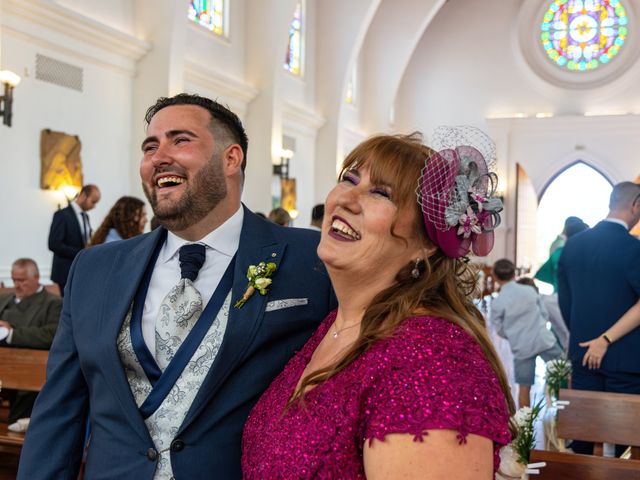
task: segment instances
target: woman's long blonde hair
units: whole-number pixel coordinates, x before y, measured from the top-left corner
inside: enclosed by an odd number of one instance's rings
[[[326,367],[312,372],[305,376],[289,401],[288,406],[299,400],[303,400],[305,389],[325,381],[344,369],[379,339],[391,336],[402,321],[421,312],[446,319],[459,326],[471,335],[479,345],[499,380],[509,412],[512,416],[515,408],[507,378],[487,333],[484,318],[472,302],[471,296],[476,287],[477,272],[473,272],[466,259],[447,258],[438,247],[435,252],[419,265],[421,275],[417,280],[410,274],[416,264],[412,261],[397,273],[394,284],[376,295],[364,313],[358,337],[353,345],[336,361]],[[422,213],[416,199],[416,189],[422,170],[433,151],[422,144],[422,137],[418,132],[410,135],[381,135],[370,138],[359,145],[349,154],[343,163],[341,174],[353,168],[368,167],[372,184],[387,184],[391,186],[392,198],[399,211],[410,208],[415,210],[416,225],[415,234],[427,245],[432,246],[422,222]],[[395,220],[390,233],[394,235]]]

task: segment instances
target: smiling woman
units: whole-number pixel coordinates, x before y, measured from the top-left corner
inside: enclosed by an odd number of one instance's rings
[[[339,304],[257,403],[246,424],[243,442],[244,478],[354,478],[491,479],[499,464],[498,449],[510,441],[509,414],[514,410],[504,373],[486,335],[482,317],[469,299],[475,283],[463,258],[468,252],[490,244],[479,240],[490,236],[501,207],[493,196],[494,179],[480,151],[469,145],[448,145],[439,153],[423,145],[419,134],[404,136],[380,135],[362,143],[345,159],[339,181],[327,198],[318,255],[328,270]]]

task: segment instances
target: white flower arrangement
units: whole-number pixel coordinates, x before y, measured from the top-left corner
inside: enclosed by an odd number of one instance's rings
[[[529,464],[529,455],[531,450],[535,445],[535,436],[534,425],[543,407],[543,400],[541,400],[532,407],[522,407],[514,414],[513,419],[517,427],[517,434],[510,444],[503,447],[500,451],[500,470],[495,476],[495,480],[523,479],[528,478],[528,474],[535,473],[539,473],[539,468],[545,465],[540,463],[533,464]]]
[[[546,363],[546,388],[549,396],[557,400],[559,391],[562,388],[566,388],[572,372],[572,366],[569,360],[562,358],[561,359],[551,360]]]

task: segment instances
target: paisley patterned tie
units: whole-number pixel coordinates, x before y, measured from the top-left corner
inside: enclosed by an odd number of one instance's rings
[[[200,316],[203,309],[203,301],[200,293],[193,284],[205,260],[205,246],[201,244],[188,244],[181,247],[179,251],[179,259],[181,271],[181,278],[177,285],[173,287],[164,299],[160,307],[155,327],[156,331],[156,350],[155,354],[157,363],[163,372],[166,368]]]

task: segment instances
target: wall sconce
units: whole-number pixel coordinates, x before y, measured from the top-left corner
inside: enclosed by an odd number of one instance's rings
[[[280,164],[273,164],[273,175],[278,175],[281,179],[285,179],[289,178],[289,163],[294,154],[293,150],[287,149],[283,149],[280,153]]]
[[[13,93],[14,87],[18,85],[21,79],[17,74],[7,70],[2,70],[0,73],[0,81],[4,86],[4,95],[0,96],[0,115],[3,119],[3,125],[11,126],[12,113]]]
[[[66,185],[59,187],[58,191],[62,193],[65,197],[69,203],[76,197],[80,190],[80,188],[76,186]]]

